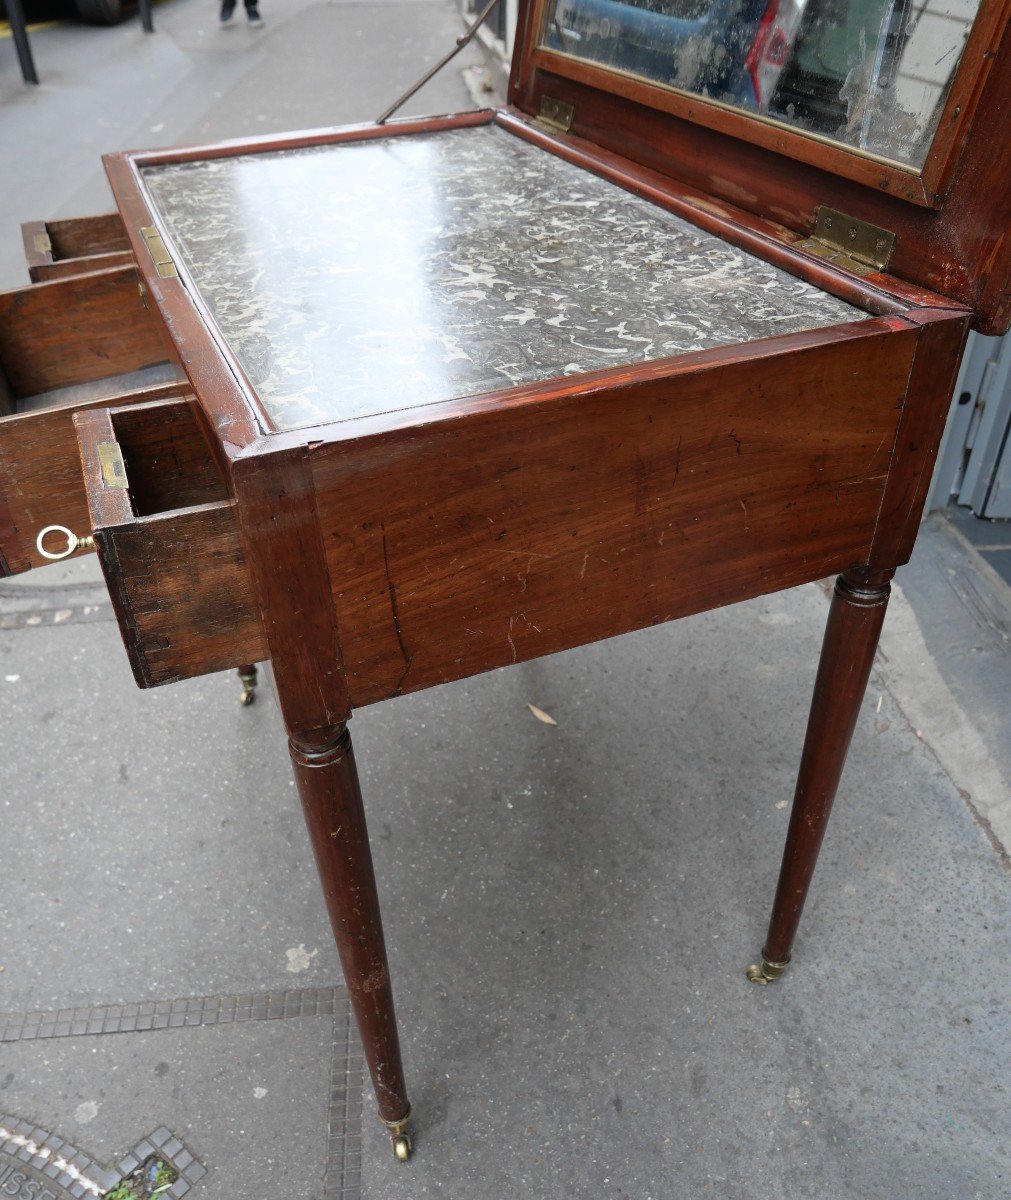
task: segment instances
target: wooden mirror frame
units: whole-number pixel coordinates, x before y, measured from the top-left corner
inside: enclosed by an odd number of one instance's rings
[[[729,135],[892,194],[919,206],[938,207],[989,71],[1004,22],[1004,0],[982,0],[922,169],[843,144],[825,135],[799,130],[781,121],[623,71],[545,47],[541,44],[550,6],[558,0],[534,0],[529,55],[534,66]]]
[[[577,137],[723,203],[732,204],[803,237],[813,233],[817,211],[823,204],[893,233],[896,238],[888,273],[973,308],[977,332],[1002,335],[1011,323],[1011,237],[1011,148],[1006,115],[1011,109],[1011,0],[983,0],[924,168],[919,172],[724,106],[541,48],[541,26],[548,0],[522,0],[509,92],[510,106],[536,118],[544,96],[572,105],[575,113],[567,138]]]

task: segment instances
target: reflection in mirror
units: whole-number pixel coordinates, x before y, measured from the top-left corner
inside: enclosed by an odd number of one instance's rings
[[[542,44],[553,50],[733,106],[913,167],[922,168],[980,0],[549,0]]]

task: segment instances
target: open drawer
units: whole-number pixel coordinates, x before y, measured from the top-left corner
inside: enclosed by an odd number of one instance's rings
[[[42,283],[0,294],[0,576],[20,573],[45,561],[34,546],[38,530],[51,523],[77,528],[87,525],[88,513],[72,419],[74,411],[98,406],[121,405],[188,393],[190,387],[179,364],[162,339],[159,325],[142,301],[134,267],[120,267]]]
[[[35,283],[111,267],[130,266],[133,262],[133,255],[122,219],[118,213],[50,221],[32,221],[21,224],[26,263],[30,279]]]
[[[265,659],[268,652],[241,544],[228,475],[215,454],[202,411],[195,400],[171,400],[122,408],[84,411],[74,417],[94,539],[137,683],[149,687]]]

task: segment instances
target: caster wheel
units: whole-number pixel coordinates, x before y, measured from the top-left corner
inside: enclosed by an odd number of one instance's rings
[[[255,691],[251,690],[243,690],[240,696],[239,701],[242,706],[251,706],[255,701]]]
[[[396,1157],[399,1162],[407,1162],[411,1156],[412,1146],[411,1140],[409,1136],[405,1134],[401,1134],[394,1139],[393,1144],[394,1152]]]
[[[770,961],[763,953],[761,964],[753,964],[746,969],[746,976],[749,981],[759,986],[766,986],[780,978],[787,968],[789,961],[781,962]]]

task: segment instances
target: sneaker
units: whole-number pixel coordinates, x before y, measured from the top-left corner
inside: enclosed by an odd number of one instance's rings
[[[247,8],[247,15],[250,26],[261,27],[264,23],[256,7],[251,8]]]
[[[235,0],[223,0],[220,12],[220,23],[225,26],[230,22],[233,16],[235,8]]]

